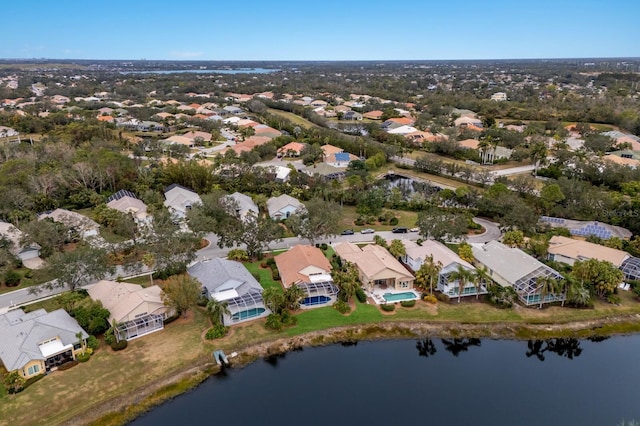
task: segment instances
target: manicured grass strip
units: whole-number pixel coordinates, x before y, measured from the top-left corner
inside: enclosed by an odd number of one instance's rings
[[[271,269],[265,269],[260,267],[260,264],[264,261],[256,261],[252,262],[244,262],[245,267],[255,276],[260,276],[260,283],[264,289],[271,288],[271,287],[276,288],[282,290],[282,284],[278,281],[274,281],[272,277]]]

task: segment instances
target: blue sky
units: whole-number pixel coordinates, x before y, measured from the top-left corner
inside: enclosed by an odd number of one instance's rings
[[[327,0],[245,0],[235,1],[207,0],[185,1],[110,0],[105,2],[61,0],[32,2],[20,0],[3,3],[3,34],[0,39],[0,58],[144,59],[225,60],[401,60],[601,57],[640,57],[640,38],[637,27],[640,5],[639,0],[538,0],[534,1],[502,0],[405,0],[401,1]]]

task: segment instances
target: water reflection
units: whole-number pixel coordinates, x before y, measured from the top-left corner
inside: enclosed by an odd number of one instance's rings
[[[418,349],[419,355],[427,358],[436,354],[437,350],[435,345],[431,338],[426,338],[416,342],[416,348]]]
[[[445,350],[449,352],[456,357],[462,352],[467,352],[470,347],[475,346],[481,346],[481,340],[476,338],[456,338],[452,339],[442,339]]]
[[[558,339],[536,340],[529,340],[527,343],[527,349],[526,356],[529,358],[534,357],[541,361],[545,361],[545,353],[552,353],[562,357],[572,359],[581,355],[583,349],[580,346],[580,341],[574,338],[556,338]]]

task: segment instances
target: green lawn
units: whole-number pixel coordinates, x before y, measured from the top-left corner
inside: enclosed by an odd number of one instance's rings
[[[296,114],[290,112],[269,108],[268,111],[269,113],[286,119],[290,121],[295,125],[308,129],[314,127],[318,127],[317,125]]]
[[[411,228],[416,226],[417,216],[417,212],[394,210],[394,212],[399,221],[397,225],[393,226],[389,225],[382,225],[378,223],[360,226],[356,226],[354,223],[356,219],[360,216],[356,211],[356,206],[342,206],[343,215],[343,219],[341,223],[341,229],[352,229],[356,232],[366,228],[371,228],[377,231],[390,231],[396,226]]]
[[[4,285],[0,285],[0,294],[1,294],[29,287],[47,282],[55,278],[52,274],[47,273],[50,272],[43,269],[39,270],[32,270],[23,267],[15,270],[21,275],[21,281],[19,285],[15,287],[8,287]],[[25,275],[30,275],[30,277],[26,277]]]
[[[256,261],[252,262],[242,262],[245,266],[254,276],[258,276],[260,277],[259,281],[264,289],[270,288],[274,288],[282,290],[282,286],[280,282],[272,279],[271,269],[267,268],[268,269],[261,268],[260,265],[263,261]]]
[[[297,315],[298,323],[296,326],[286,330],[288,335],[292,336],[314,331],[326,329],[338,326],[360,324],[374,323],[382,320],[383,316],[376,306],[358,303],[357,302],[356,309],[347,315],[342,315],[332,307],[317,308],[305,311]]]

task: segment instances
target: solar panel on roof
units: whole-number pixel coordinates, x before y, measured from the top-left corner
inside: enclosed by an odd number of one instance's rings
[[[133,198],[137,198],[133,192],[126,190],[123,189],[118,191],[112,195],[107,199],[107,203],[112,202],[110,201],[118,200],[126,196]]]

